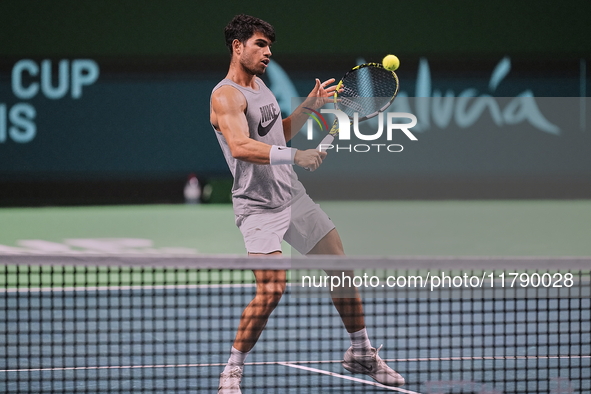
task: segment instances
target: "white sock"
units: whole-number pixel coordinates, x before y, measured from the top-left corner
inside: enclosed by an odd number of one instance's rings
[[[233,347],[232,347],[231,351],[231,355],[225,368],[223,372],[225,373],[229,372],[232,368],[238,367],[242,370],[243,369],[245,360],[249,353],[250,352],[242,352]]]
[[[353,352],[356,355],[365,355],[371,353],[371,344],[365,327],[361,330],[353,333],[349,333],[351,341]]]

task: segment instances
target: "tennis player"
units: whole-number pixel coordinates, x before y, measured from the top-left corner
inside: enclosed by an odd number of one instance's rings
[[[318,108],[325,104],[335,92],[334,78],[321,83],[319,79],[302,106],[298,107],[291,116],[282,120],[279,106],[273,94],[258,76],[262,75],[268,66],[275,35],[273,27],[265,21],[246,15],[238,15],[225,27],[225,40],[231,54],[231,60],[227,76],[212,90],[210,120],[234,180],[232,192],[235,221],[243,235],[246,248],[250,256],[281,255],[281,241],[285,240],[302,254],[344,254],[341,240],[332,221],[306,193],[291,167],[295,165],[313,170],[319,167],[327,153],[315,149],[301,150],[287,147],[285,142],[291,140],[292,130],[296,132],[304,125],[308,117],[302,110],[304,106]],[[243,312],[228,362],[220,378],[218,394],[239,394],[245,360],[261,334],[270,315],[280,300],[286,285],[286,271],[266,270],[254,270],[257,287],[256,295]],[[351,372],[367,374],[380,383],[391,386],[404,385],[404,378],[385,364],[371,344],[366,331],[361,301],[358,294],[355,298],[341,298],[333,292],[333,302],[351,339],[351,346],[344,355],[343,367]]]

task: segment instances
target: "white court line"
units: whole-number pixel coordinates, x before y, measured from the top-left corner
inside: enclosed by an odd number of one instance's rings
[[[539,359],[590,359],[591,355],[565,355],[543,356],[537,355],[539,356],[484,356],[474,357],[470,356],[456,357],[448,357],[426,358],[418,358],[396,359],[384,359],[385,362],[405,362],[428,361],[457,361],[480,360],[516,360]]]
[[[399,388],[388,386],[378,383],[343,375],[336,373],[303,366],[289,363],[281,363],[280,361],[279,365],[295,368],[327,375],[360,383],[374,386],[390,390],[408,394],[420,394],[420,393]]]
[[[29,372],[52,371],[83,370],[119,369],[165,368],[188,367],[205,367],[226,366],[227,362],[222,363],[204,363],[182,364],[172,364],[150,365],[120,366],[101,366],[79,367],[63,367],[41,368],[19,369],[6,369],[4,370],[0,369],[0,372]],[[275,365],[289,363],[306,363],[310,364],[331,363],[339,363],[343,360],[331,360],[327,361],[280,361],[258,362],[247,362],[243,365]]]
[[[208,364],[175,364],[173,365],[148,365],[126,366],[104,366],[82,367],[63,367],[43,368],[21,369],[4,370],[0,370],[0,372],[39,372],[62,371],[90,370],[98,370],[121,369],[137,369],[160,368],[194,367],[211,366]],[[226,364],[210,364],[213,366],[221,366]]]
[[[52,371],[83,370],[122,369],[173,368],[192,367],[207,367],[224,366],[228,363],[208,363],[176,364],[145,365],[125,366],[107,366],[73,367],[34,368],[24,369],[0,369],[0,373],[5,372],[29,372]],[[428,361],[450,361],[483,360],[504,360],[527,359],[591,359],[591,355],[573,355],[571,356],[502,356],[480,357],[459,357],[437,358],[419,358],[397,359],[384,359],[385,362],[405,362]],[[292,366],[300,364],[328,364],[341,363],[343,360],[314,360],[312,361],[279,361],[257,362],[246,362],[245,365],[287,365]]]
[[[224,367],[227,363],[206,363],[184,364],[167,364],[145,365],[116,365],[104,366],[82,367],[64,367],[42,368],[1,369],[0,372],[27,372],[60,371],[92,370],[105,369],[128,369],[151,368],[176,368],[199,367]],[[502,356],[480,357],[436,357],[414,358],[388,358],[383,360],[386,362],[401,362],[424,361],[456,361],[479,360],[526,360],[537,359],[541,360],[558,359],[591,359],[591,355],[574,355],[570,356]],[[311,361],[257,361],[244,363],[244,365],[287,365],[291,366],[299,364],[334,364],[343,362],[343,360],[315,360]]]

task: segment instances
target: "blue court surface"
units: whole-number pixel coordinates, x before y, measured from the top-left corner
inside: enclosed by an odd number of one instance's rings
[[[288,289],[247,361],[242,386],[243,393],[375,393],[388,392],[419,393],[585,393],[591,391],[590,299],[510,299],[494,300],[394,299],[364,299],[367,326],[373,346],[385,345],[379,355],[405,377],[408,384],[399,389],[382,387],[365,375],[352,375],[339,364],[350,342],[330,298],[316,299],[292,297]],[[216,393],[221,370],[229,356],[241,312],[254,293],[253,285],[181,286],[5,289],[0,292],[0,392],[12,393]]]

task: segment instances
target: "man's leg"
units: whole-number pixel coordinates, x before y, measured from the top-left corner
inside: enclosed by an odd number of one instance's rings
[[[279,302],[285,290],[286,284],[286,275],[285,271],[263,270],[252,270],[255,276],[257,288],[256,294],[254,298],[243,311],[234,344],[234,348],[242,352],[249,352],[254,346],[267,323],[269,317]],[[279,252],[273,254],[282,254]]]
[[[333,302],[350,336],[352,345],[345,354],[342,366],[351,372],[367,374],[380,383],[391,386],[402,386],[405,382],[404,378],[385,363],[378,355],[379,349],[372,348],[365,327],[362,304],[358,289],[335,289],[331,294]],[[340,237],[334,227],[330,232],[319,241],[307,255],[320,254],[344,255],[344,251]],[[353,277],[353,271],[327,271],[327,274],[341,276],[342,274]],[[343,299],[343,291],[348,297]]]
[[[219,394],[240,394],[240,381],[245,360],[249,352],[253,348],[265,327],[269,317],[279,302],[285,290],[286,284],[286,274],[284,270],[252,270],[255,276],[257,288],[255,296],[242,313],[230,358],[220,378]],[[281,251],[267,254],[248,254],[252,256],[259,257],[271,255],[281,255]]]
[[[357,332],[365,328],[362,302],[357,289],[336,289],[331,294],[334,305],[339,313],[348,333],[352,333]],[[342,242],[336,228],[334,228],[316,244],[307,255],[345,255]],[[356,296],[353,298],[342,298],[343,292],[352,293]],[[343,271],[326,272],[329,275],[335,275],[340,276]],[[353,277],[353,271],[345,271],[344,274]]]

